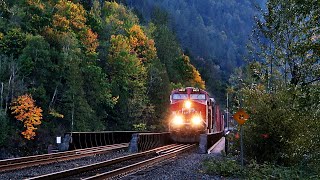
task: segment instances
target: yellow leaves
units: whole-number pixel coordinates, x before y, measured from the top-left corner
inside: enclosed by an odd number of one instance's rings
[[[26,130],[21,133],[27,140],[33,139],[36,134],[34,132],[37,128],[33,127],[41,124],[42,114],[42,109],[39,107],[35,106],[35,102],[30,95],[27,94],[25,95],[20,96],[12,102],[10,109],[12,110],[12,114],[13,114],[17,115],[14,117],[18,120],[23,122],[26,129]]]
[[[99,45],[99,43],[97,39],[98,35],[95,33],[90,29],[84,31],[83,39],[82,41],[86,49],[87,53],[93,54],[94,52],[95,54],[96,49]]]
[[[129,42],[131,47],[131,51],[136,53],[141,62],[145,62],[150,61],[150,60],[155,58],[156,56],[156,50],[155,45],[153,40],[149,40],[148,38],[143,31],[140,26],[135,24],[130,28],[128,32],[129,34]]]
[[[262,84],[260,83],[256,86],[256,90],[261,92],[265,92],[266,91],[266,87]]]
[[[110,2],[110,6],[114,9],[119,9],[119,4],[115,2]]]
[[[45,5],[39,0],[27,0],[26,2],[27,4],[35,7],[41,10],[44,10],[45,9]]]
[[[118,101],[119,99],[119,96],[115,96],[117,97],[112,97],[112,101],[115,105]]]
[[[28,129],[26,130],[21,133],[25,138],[29,140],[32,139],[34,139],[32,138],[36,135],[34,131],[33,133],[33,130]]]
[[[202,79],[200,74],[198,70],[197,71],[195,67],[193,67],[193,79],[194,85],[192,86],[200,87],[198,88],[205,89],[205,83]]]
[[[186,55],[183,54],[180,58],[181,58],[180,61],[179,67],[183,69],[182,70],[181,74],[183,74],[185,78],[184,80],[187,85],[189,86],[198,87],[202,89],[205,89],[205,82],[203,81],[199,72],[190,62],[190,58]]]
[[[60,0],[55,6],[55,7],[57,10],[56,14],[54,16],[54,25],[58,25],[59,28],[60,27],[64,27],[65,29],[65,26],[59,26],[60,25],[67,25],[71,28],[78,30],[84,29],[86,25],[85,24],[86,20],[85,16],[86,12],[83,7],[79,4],[75,4],[69,1],[64,0]],[[59,22],[59,20],[63,21],[64,22]],[[60,18],[55,18],[55,16],[58,17]]]
[[[111,41],[111,50],[112,54],[116,54],[122,52],[130,52],[130,46],[128,44],[128,38],[122,35],[112,35],[111,38],[110,43]]]
[[[132,36],[132,38],[137,40],[137,43],[139,39],[139,43],[143,43],[138,45],[143,45],[147,38],[143,31],[142,30],[139,25],[134,25],[130,28],[129,33],[131,38]]]
[[[64,118],[64,115],[57,112],[53,109],[50,109],[49,114],[53,116],[54,117],[60,118]]]
[[[70,27],[70,22],[67,18],[57,14],[56,13],[53,17],[53,25],[58,28],[64,31],[68,30]]]
[[[120,20],[115,20],[115,23],[120,26],[124,25],[124,22]]]
[[[48,28],[46,28],[46,33],[51,36],[55,37],[54,41],[59,40],[58,43],[61,43],[63,47],[70,47],[70,44],[78,44],[76,43],[70,43],[71,38],[64,38],[65,35],[72,37],[76,37],[80,42],[81,47],[87,55],[96,55],[96,50],[99,45],[97,37],[98,37],[97,33],[94,33],[89,26],[86,25],[86,12],[82,5],[78,3],[74,3],[70,1],[64,0],[60,0],[54,6],[56,10],[54,16],[53,14],[53,19],[52,23],[53,27],[52,33],[48,34]]]
[[[236,92],[234,88],[232,87],[228,87],[227,89],[227,93],[230,94],[232,94]]]

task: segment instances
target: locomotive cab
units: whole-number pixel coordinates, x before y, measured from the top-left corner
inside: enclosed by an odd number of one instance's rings
[[[169,122],[169,131],[171,132],[171,136],[174,141],[181,142],[198,142],[200,134],[206,133],[207,131],[208,124],[212,124],[207,120],[213,118],[208,118],[208,102],[211,100],[206,92],[197,88],[188,87],[182,89],[174,90],[170,97],[170,108],[171,114]]]

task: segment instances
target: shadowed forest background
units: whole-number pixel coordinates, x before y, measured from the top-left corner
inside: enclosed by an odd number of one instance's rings
[[[181,87],[192,86],[207,90],[220,104],[224,110],[228,93],[231,114],[242,106],[250,115],[250,119],[244,127],[247,157],[260,163],[269,162],[287,166],[299,164],[312,172],[319,172],[320,148],[319,134],[320,124],[320,76],[319,55],[320,49],[319,2],[315,0],[302,1],[266,0],[257,1],[247,0],[236,1],[188,0],[146,0],[142,1],[130,0],[109,1],[95,0],[90,1],[74,0],[26,0],[18,1],[0,0],[0,156],[29,155],[44,152],[49,143],[54,143],[55,137],[70,131],[133,130],[164,131],[167,120],[170,90]],[[238,146],[234,146],[235,153]]]
[[[171,10],[167,11],[162,5],[155,2],[151,4],[146,0],[138,12],[134,7],[142,4],[130,2],[78,1],[56,0],[40,1],[26,0],[17,2],[1,1],[0,37],[1,99],[1,126],[3,135],[0,142],[5,146],[6,142],[13,142],[18,146],[31,142],[25,142],[17,132],[29,133],[29,139],[35,138],[36,142],[42,142],[44,147],[48,137],[53,137],[67,131],[128,130],[136,129],[147,130],[164,130],[170,91],[175,88],[186,86],[193,86],[204,88],[206,81],[208,91],[220,100],[224,100],[226,83],[232,68],[242,63],[246,38],[239,35],[239,39],[233,39],[235,33],[231,27],[234,20],[230,19],[229,24],[223,21],[214,22],[221,17],[228,19],[232,10],[237,4],[229,5],[222,3],[225,13],[217,15],[207,14],[201,10],[201,4],[191,4],[179,2],[181,13],[190,14],[183,19],[178,19],[172,11],[177,4],[170,4]],[[22,119],[22,123],[16,120],[10,108],[14,99],[26,95],[36,102],[34,106],[41,108],[41,125],[35,120],[26,121]],[[254,12],[254,7],[250,4],[245,4],[251,13],[240,19],[241,15],[237,15],[237,22],[242,23],[243,28],[242,35],[249,35],[253,21],[246,22]],[[207,12],[213,12],[222,7],[213,5],[213,9]],[[15,104],[22,111],[25,104]],[[213,22],[225,24],[222,26],[215,26]],[[187,24],[198,30],[190,29]]]

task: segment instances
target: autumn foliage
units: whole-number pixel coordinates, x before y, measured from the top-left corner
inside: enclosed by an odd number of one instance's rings
[[[142,26],[134,12],[123,5],[115,2],[105,1],[53,0],[55,1],[24,0],[7,3],[0,2],[0,11],[2,12],[0,20],[0,65],[0,108],[6,111],[11,97],[22,92],[32,92],[33,97],[37,97],[37,108],[30,95],[19,96],[11,105],[12,114],[17,119],[16,124],[22,121],[25,128],[17,133],[15,128],[9,128],[16,125],[11,121],[4,126],[7,114],[5,120],[0,119],[0,131],[7,128],[6,138],[13,134],[22,134],[27,139],[35,138],[36,126],[42,123],[41,107],[47,107],[43,116],[47,125],[40,127],[44,138],[39,138],[36,143],[40,143],[48,136],[66,131],[93,131],[119,129],[127,130],[136,129],[134,125],[145,124],[148,129],[165,129],[161,120],[166,119],[170,91],[173,83],[183,86],[195,86],[203,82],[199,73],[190,62],[188,56],[183,56],[183,50],[175,40],[174,34],[162,33],[163,26],[159,27],[150,22],[147,26]],[[167,37],[172,34],[172,38]],[[153,40],[153,36],[158,38]]]
[[[35,106],[35,102],[32,98],[31,95],[26,94],[26,95],[19,96],[18,98],[13,101],[11,106],[10,108],[13,112],[11,113],[17,115],[14,117],[18,120],[23,122],[26,129],[26,130],[21,133],[24,137],[24,138],[29,139],[27,140],[33,139],[36,134],[34,132],[37,128],[33,127],[41,124],[42,114],[42,109],[39,107]]]
[[[131,51],[136,53],[137,57],[139,58],[141,62],[146,63],[149,59],[149,61],[156,58],[156,51],[155,44],[153,40],[148,38],[143,31],[139,25],[133,25],[129,30],[129,42],[131,47]]]

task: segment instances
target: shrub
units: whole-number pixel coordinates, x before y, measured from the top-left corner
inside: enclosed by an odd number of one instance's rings
[[[225,177],[234,177],[242,179],[300,179],[319,179],[320,177],[316,171],[312,171],[311,169],[307,169],[301,166],[292,166],[288,167],[280,166],[265,162],[266,163],[259,164],[255,161],[248,162],[250,163],[242,169],[239,163],[235,160],[228,158],[224,158],[219,160],[215,159],[210,159],[206,160],[203,164],[205,169],[205,172],[209,174],[219,175]]]
[[[234,160],[225,158],[225,159],[222,160],[212,159],[204,161],[205,171],[206,173],[215,175],[219,175],[227,177],[237,177],[241,176],[241,166]]]
[[[146,131],[147,127],[146,129],[146,124],[144,123],[140,123],[138,124],[133,124],[133,129],[136,131]]]

